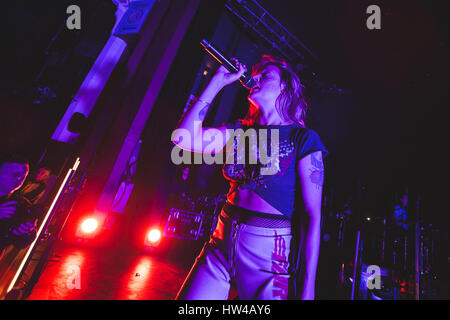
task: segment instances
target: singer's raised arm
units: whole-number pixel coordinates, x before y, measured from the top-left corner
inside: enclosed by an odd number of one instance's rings
[[[211,153],[211,150],[220,150],[223,148],[230,137],[226,130],[226,126],[212,127],[203,127],[202,123],[212,102],[218,93],[226,86],[238,80],[246,71],[245,65],[236,61],[236,65],[240,68],[237,73],[230,73],[225,67],[220,66],[200,96],[182,118],[172,136],[172,141],[182,149],[197,152],[206,153],[205,146]],[[187,141],[185,133],[187,129],[192,141]],[[221,135],[220,138],[216,138],[217,135]]]

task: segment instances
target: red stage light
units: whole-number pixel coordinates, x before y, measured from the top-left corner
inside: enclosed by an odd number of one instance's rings
[[[147,233],[145,241],[145,245],[150,246],[156,246],[160,243],[162,235],[160,230],[155,228],[156,229],[152,229]]]
[[[87,218],[82,222],[80,227],[81,231],[85,234],[90,234],[94,232],[98,227],[98,221],[94,218]]]
[[[153,229],[149,231],[147,235],[147,238],[150,243],[154,243],[158,242],[161,238],[161,232],[157,229]]]

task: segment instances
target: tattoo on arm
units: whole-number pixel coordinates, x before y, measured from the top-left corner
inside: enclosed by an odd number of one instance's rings
[[[310,177],[311,182],[315,184],[317,189],[319,189],[323,186],[324,176],[324,167],[321,155],[320,153],[318,154],[312,153],[311,156],[311,162],[312,166],[311,170]]]

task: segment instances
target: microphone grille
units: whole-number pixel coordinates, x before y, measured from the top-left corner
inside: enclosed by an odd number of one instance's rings
[[[246,87],[247,89],[251,89],[256,85],[256,81],[250,76],[245,76],[241,77],[241,82],[245,88]]]

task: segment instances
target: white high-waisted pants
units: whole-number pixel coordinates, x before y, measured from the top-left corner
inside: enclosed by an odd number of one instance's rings
[[[229,216],[224,210],[224,206],[219,217],[215,231],[196,260],[177,296],[177,299],[192,300],[227,300],[231,283],[235,285],[240,300],[264,300],[287,299],[290,276],[289,259],[289,250],[292,238],[291,227],[269,228],[245,224]],[[232,210],[239,210],[243,208],[227,205]]]

